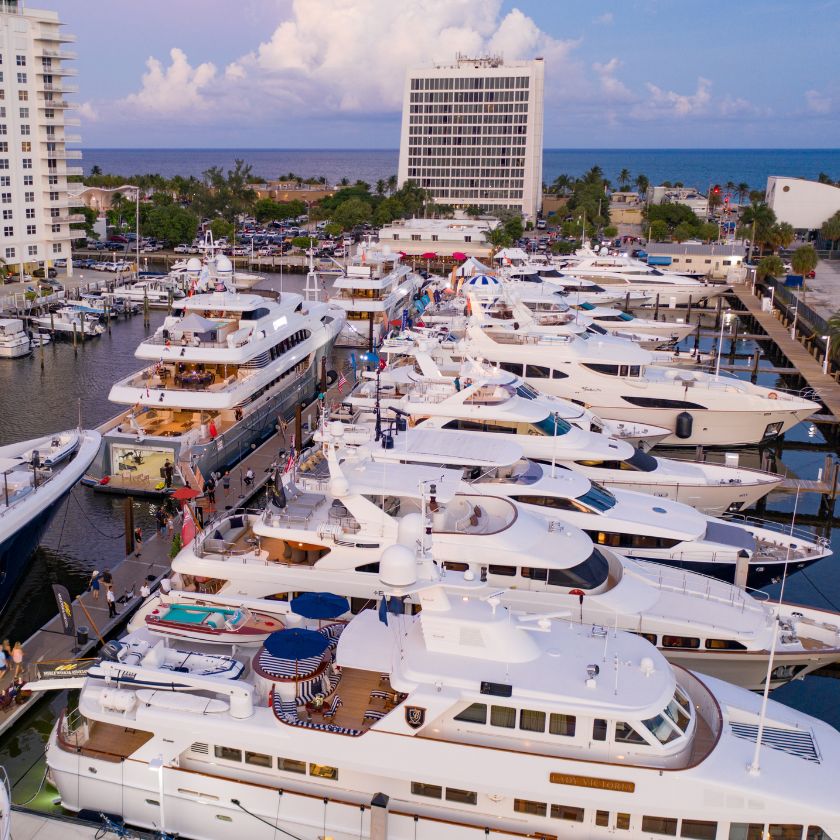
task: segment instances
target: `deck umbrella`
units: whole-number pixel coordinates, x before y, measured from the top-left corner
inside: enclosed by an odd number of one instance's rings
[[[320,655],[329,647],[330,642],[324,635],[315,631],[301,628],[289,628],[281,631],[277,631],[268,636],[264,643],[264,647],[270,655],[278,658],[296,661]]]
[[[451,258],[457,261],[462,261],[467,259],[467,255],[462,252],[454,252]]]
[[[347,612],[349,608],[346,598],[327,592],[311,592],[301,594],[291,600],[290,605],[293,612],[305,618],[323,620],[333,619]]]
[[[176,500],[183,501],[194,499],[200,495],[198,491],[192,488],[184,486],[185,487],[180,487],[173,492],[171,497]]]

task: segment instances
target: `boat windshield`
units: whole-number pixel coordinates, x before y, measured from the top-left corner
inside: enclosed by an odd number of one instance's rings
[[[596,308],[592,303],[587,302],[583,302],[576,307],[580,310],[590,311]]]
[[[609,563],[602,553],[597,549],[593,549],[592,554],[584,561],[571,568],[563,569],[548,569],[548,584],[557,586],[592,590],[600,586],[607,581],[609,573]]]
[[[588,330],[593,333],[603,335],[607,334],[607,330],[598,324],[594,323],[594,322],[588,325]]]
[[[561,418],[556,414],[552,413],[543,419],[531,425],[540,430],[543,434],[551,437],[564,435],[571,431],[572,427],[569,423]]]
[[[598,484],[592,483],[590,489],[584,494],[576,499],[590,508],[600,512],[604,512],[614,507],[617,502],[613,494]]]
[[[657,469],[658,465],[656,458],[637,448],[631,457],[625,460],[629,464],[640,471],[647,472],[652,472]]]
[[[629,313],[625,312],[618,312],[620,320],[625,321],[631,321],[635,319],[633,315]]]
[[[516,389],[517,395],[525,399],[532,400],[538,398],[540,395],[538,391],[526,383],[521,383]]]

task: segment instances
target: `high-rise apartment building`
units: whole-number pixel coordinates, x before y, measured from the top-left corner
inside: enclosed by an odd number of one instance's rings
[[[75,41],[75,36],[62,33],[57,13],[26,8],[16,0],[0,0],[0,258],[16,273],[30,270],[40,263],[47,265],[59,257],[67,260],[68,271],[72,270],[70,224],[84,219],[73,212],[67,189],[67,175],[82,175],[82,168],[70,163],[81,158],[81,150],[67,150],[66,143],[80,143],[80,136],[67,133],[67,128],[80,125],[78,121],[65,118],[65,111],[72,106],[65,96],[78,90],[66,81],[78,72],[65,64],[76,55],[64,49],[64,44]]]
[[[454,63],[409,71],[405,85],[398,179],[401,184],[411,179],[428,191],[437,203],[464,207],[472,205],[485,209],[506,208],[519,210],[527,217],[534,218],[541,207],[542,185],[544,63],[541,58],[530,61],[506,62],[498,57],[469,58],[459,55]]]

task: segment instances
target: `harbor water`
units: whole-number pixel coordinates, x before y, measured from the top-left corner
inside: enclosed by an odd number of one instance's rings
[[[134,356],[136,345],[159,325],[165,313],[152,311],[150,327],[145,327],[141,316],[111,322],[111,333],[78,345],[77,352],[65,341],[44,347],[42,371],[40,352],[21,360],[0,360],[0,392],[3,396],[0,444],[76,426],[80,419],[83,426],[94,427],[116,414],[117,409],[107,398],[112,382],[142,366]],[[65,583],[74,596],[86,587],[92,570],[115,564],[124,555],[123,498],[96,493],[78,485],[58,510],[40,548],[34,553],[28,574],[0,621],[0,638],[25,639],[56,612],[50,588],[53,582]],[[33,797],[31,805],[49,811],[54,793],[48,785],[41,786],[44,770],[43,751],[52,723],[68,698],[62,693],[38,705],[0,742],[0,763],[6,767],[14,787],[14,801],[19,804]],[[785,582],[784,600],[840,611],[840,578],[836,553],[795,574]],[[832,448],[816,428],[805,422],[787,434],[778,450],[776,467],[802,479],[814,479]],[[774,698],[840,727],[840,680],[811,675],[774,692]],[[831,523],[817,524],[820,497],[812,492],[799,495],[774,493],[767,502],[767,515],[789,524],[795,507],[798,526],[805,522],[829,537]],[[135,518],[146,534],[154,529],[149,501],[135,501]],[[758,383],[778,390],[791,385],[772,373],[759,373]],[[757,467],[761,454],[754,449],[741,452],[741,464]],[[752,341],[737,341],[738,354],[751,354],[758,348]],[[706,355],[718,341],[708,336],[701,341],[701,349]],[[779,597],[780,583],[767,587],[770,597]],[[287,278],[285,288],[301,283],[301,278]],[[666,453],[692,459],[693,452]],[[687,351],[694,344],[692,336],[682,344]],[[724,353],[730,352],[730,341],[723,340]],[[344,366],[340,358],[332,366]]]

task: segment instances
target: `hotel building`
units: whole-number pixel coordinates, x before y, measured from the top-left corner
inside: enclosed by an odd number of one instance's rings
[[[454,63],[409,71],[405,85],[398,179],[400,184],[412,180],[429,192],[437,203],[464,207],[473,205],[489,211],[501,208],[518,210],[532,220],[539,212],[542,194],[544,61],[540,58],[531,61],[505,62],[499,57],[470,58],[458,56]]]

